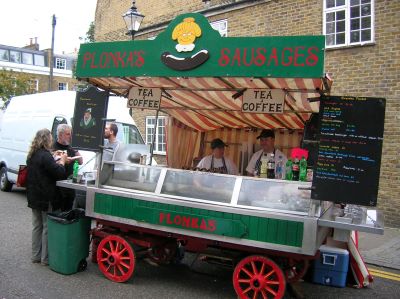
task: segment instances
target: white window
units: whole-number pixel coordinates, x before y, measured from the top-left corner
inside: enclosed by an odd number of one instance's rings
[[[219,32],[222,37],[227,37],[228,30],[227,29],[227,20],[225,19],[226,20],[221,20],[213,22],[210,23],[211,27]]]
[[[27,64],[32,65],[33,63],[33,54],[29,53],[22,53],[22,60],[23,64]]]
[[[29,85],[31,90],[34,91],[39,91],[39,80],[37,79],[33,79],[29,80]]]
[[[38,66],[45,66],[45,62],[44,57],[43,55],[34,54],[34,64]]]
[[[21,52],[14,51],[10,51],[10,61],[13,62],[17,63],[21,63]]]
[[[9,61],[9,54],[8,50],[4,49],[0,49],[0,60],[7,61]]]
[[[159,116],[157,126],[155,124],[157,119],[153,116],[149,116],[147,117],[146,118],[146,144],[152,144],[154,133],[155,131],[156,136],[154,146],[154,151],[152,151],[156,154],[166,154],[166,150],[165,127],[165,117],[163,116]]]
[[[55,68],[58,69],[64,69],[65,71],[66,67],[66,59],[56,58],[55,64]]]
[[[323,32],[326,36],[326,47],[335,47],[355,45],[361,45],[374,42],[374,0],[324,0],[324,13],[323,17],[324,21],[324,25]]]
[[[68,90],[68,84],[63,82],[59,82],[58,85],[58,90]]]

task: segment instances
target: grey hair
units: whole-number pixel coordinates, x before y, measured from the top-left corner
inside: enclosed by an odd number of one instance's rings
[[[59,137],[61,133],[65,132],[67,130],[72,130],[72,127],[70,125],[66,124],[59,124],[57,127],[57,137]]]

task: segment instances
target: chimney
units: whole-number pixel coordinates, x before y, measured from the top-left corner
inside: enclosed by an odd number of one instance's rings
[[[38,39],[37,37],[34,37],[35,41],[33,44],[33,38],[30,38],[30,44],[25,46],[26,47],[22,47],[28,49],[35,50],[39,51],[39,44],[37,43]]]

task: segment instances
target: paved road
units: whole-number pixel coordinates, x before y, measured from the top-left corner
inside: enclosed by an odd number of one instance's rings
[[[31,221],[31,210],[26,207],[26,200],[25,193],[21,190],[15,190],[10,193],[0,192],[0,299],[43,298],[43,299],[98,298],[162,298],[187,299],[208,298],[213,299],[236,298],[231,282],[231,270],[224,269],[200,262],[196,262],[191,268],[189,266],[193,260],[194,256],[188,254],[184,261],[186,264],[178,266],[163,266],[157,267],[151,266],[142,261],[138,262],[134,275],[127,283],[119,284],[107,280],[98,269],[96,265],[90,262],[86,271],[66,276],[53,272],[47,267],[30,263]],[[300,284],[299,289],[303,294],[307,294],[306,298],[396,298],[400,290],[400,282],[377,277],[373,286],[367,289],[357,290],[350,288],[334,288],[305,283]],[[289,292],[285,298],[292,298]]]

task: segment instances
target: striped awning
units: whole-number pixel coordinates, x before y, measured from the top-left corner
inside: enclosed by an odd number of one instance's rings
[[[247,128],[245,127],[283,129],[301,129],[311,113],[318,112],[319,102],[309,100],[317,98],[322,94],[328,94],[332,83],[328,77],[320,78],[259,78],[237,77],[93,77],[87,79],[89,83],[121,96],[127,96],[131,87],[162,88],[162,94],[160,111],[172,116],[184,124],[198,131],[209,131],[221,128]],[[265,114],[245,113],[241,111],[242,98],[241,94],[247,89],[282,89],[285,93],[284,114]]]

